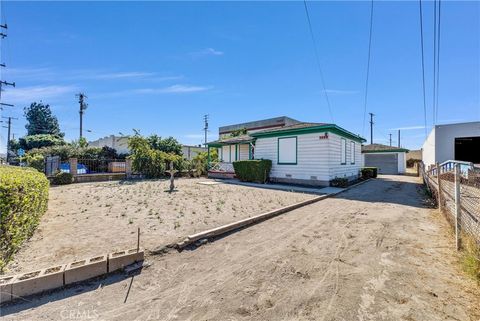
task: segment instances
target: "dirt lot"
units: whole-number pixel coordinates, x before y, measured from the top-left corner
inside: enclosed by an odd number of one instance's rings
[[[35,298],[23,303],[7,306],[2,311],[6,320],[57,320],[64,319],[87,320],[344,320],[466,320],[477,321],[480,317],[480,291],[475,282],[464,275],[459,267],[452,237],[443,217],[435,211],[425,207],[418,178],[385,176],[339,195],[291,212],[205,245],[195,250],[148,257],[151,266],[143,270],[140,275],[128,278],[120,274]]]
[[[177,191],[171,194],[166,192],[170,181],[160,180],[139,181],[127,183],[113,182],[79,184],[54,187],[50,189],[49,209],[35,233],[16,256],[14,261],[8,266],[9,272],[30,271],[37,268],[42,268],[120,249],[136,247],[137,237],[137,227],[141,227],[141,245],[149,250],[176,240],[189,234],[228,223],[273,209],[305,200],[313,197],[312,195],[260,189],[225,184],[211,185],[200,185],[206,179],[177,179],[176,183]]]

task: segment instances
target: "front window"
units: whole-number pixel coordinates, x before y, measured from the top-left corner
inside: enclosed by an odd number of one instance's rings
[[[297,137],[280,137],[282,138],[278,138],[278,164],[297,164]]]

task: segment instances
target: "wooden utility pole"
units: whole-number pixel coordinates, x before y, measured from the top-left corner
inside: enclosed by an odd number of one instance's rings
[[[80,117],[80,136],[79,134],[80,140],[83,136],[83,116],[84,112],[87,108],[88,104],[84,101],[87,97],[84,93],[80,93],[76,95],[79,99],[79,103],[80,107],[79,111]]]
[[[373,118],[374,114],[373,113],[369,113],[370,115],[370,136],[371,140],[370,138],[370,143],[373,144],[373,123],[374,125]]]
[[[400,128],[398,131],[398,148],[402,147],[401,146],[401,142],[400,130]]]
[[[389,137],[389,146],[392,146],[392,135],[390,132]]]
[[[205,115],[204,116],[204,143],[206,148],[207,141],[208,125],[209,125],[208,123],[209,115],[207,114]]]
[[[2,127],[7,128],[8,131],[7,136],[7,157],[6,155],[7,164],[9,164],[9,157],[10,145],[11,127],[11,123],[12,119],[18,120],[17,119],[19,118],[9,117],[1,117],[7,119],[8,119],[8,125]]]

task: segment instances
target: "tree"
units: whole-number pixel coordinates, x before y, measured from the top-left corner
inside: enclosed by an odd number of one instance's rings
[[[170,137],[163,139],[159,136],[154,134],[146,138],[151,148],[157,150],[167,153],[170,153],[175,154],[180,156],[183,154],[182,151],[182,146],[175,138],[171,137]]]
[[[36,148],[48,147],[50,146],[65,145],[65,141],[63,139],[51,134],[39,134],[35,135],[28,135],[23,137],[19,139],[19,147],[20,147],[27,151]]]
[[[24,108],[24,115],[28,123],[26,124],[27,134],[29,136],[41,134],[49,134],[58,138],[63,138],[65,134],[60,131],[60,129],[57,118],[52,114],[50,107],[48,104],[33,102],[30,106]]]

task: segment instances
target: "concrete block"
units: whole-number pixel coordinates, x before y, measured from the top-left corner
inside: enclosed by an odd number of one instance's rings
[[[0,304],[4,302],[8,302],[12,299],[11,295],[12,291],[12,284],[15,278],[15,276],[5,276],[0,278]]]
[[[140,262],[144,260],[144,253],[143,249],[138,252],[137,253],[137,249],[131,249],[129,250],[122,251],[111,253],[109,254],[108,263],[108,271],[111,272],[122,269],[127,266],[132,264],[136,262]]]
[[[45,269],[18,275],[12,284],[12,300],[21,297],[61,287],[64,285],[63,275],[66,265],[59,265]]]
[[[101,255],[92,258],[78,261],[74,262],[68,264],[65,270],[65,284],[69,284],[82,281],[103,275],[107,273],[107,255]]]

